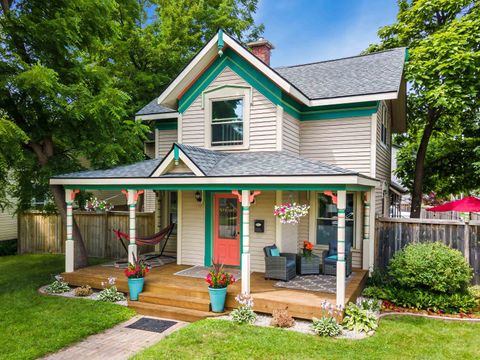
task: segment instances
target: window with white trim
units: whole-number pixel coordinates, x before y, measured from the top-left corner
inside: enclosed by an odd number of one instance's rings
[[[381,141],[384,145],[388,145],[388,111],[387,106],[383,105],[382,108],[381,128]]]
[[[315,224],[316,229],[315,240],[317,245],[328,245],[332,241],[337,241],[338,221],[337,198],[337,192],[333,191],[323,191],[317,193],[316,215]],[[347,193],[346,198],[345,225],[345,240],[350,243],[352,249],[354,245],[355,229],[355,215],[354,211],[355,207],[355,198],[353,193]]]
[[[244,101],[242,97],[238,99],[213,100],[211,104],[211,147],[222,146],[228,146],[243,145],[244,141],[244,126],[243,117]]]

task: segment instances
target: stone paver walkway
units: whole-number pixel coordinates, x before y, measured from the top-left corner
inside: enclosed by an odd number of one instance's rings
[[[141,350],[154,344],[169,334],[188,324],[180,321],[162,333],[133,329],[125,327],[146,316],[135,316],[135,317],[110,329],[98,334],[90,336],[84,340],[76,344],[61,350],[44,358],[49,360],[86,359],[92,360],[99,359],[103,360],[108,359],[116,360],[127,359]]]

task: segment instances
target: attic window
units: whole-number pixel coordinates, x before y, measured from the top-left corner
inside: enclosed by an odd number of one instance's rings
[[[211,132],[211,146],[219,146],[242,145],[243,143],[244,128],[243,115],[243,98],[239,99],[233,99],[212,101]]]

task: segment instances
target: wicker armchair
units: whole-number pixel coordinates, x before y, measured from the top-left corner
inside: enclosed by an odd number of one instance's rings
[[[338,241],[334,240],[329,243],[329,249],[322,252],[322,256],[323,272],[326,275],[331,275],[336,276],[337,250],[337,242]],[[350,245],[347,241],[345,244],[345,251],[346,273],[347,278],[352,272],[352,254]]]
[[[271,256],[271,250],[277,247],[273,245],[264,248],[265,258],[265,279],[274,279],[279,280],[288,281],[296,276],[296,254],[290,253],[280,253],[280,256]]]

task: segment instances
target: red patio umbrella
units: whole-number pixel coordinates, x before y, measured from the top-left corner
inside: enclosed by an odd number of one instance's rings
[[[480,212],[480,199],[473,196],[469,196],[462,199],[450,202],[431,208],[427,209],[427,211],[438,212],[454,211],[459,212]]]

